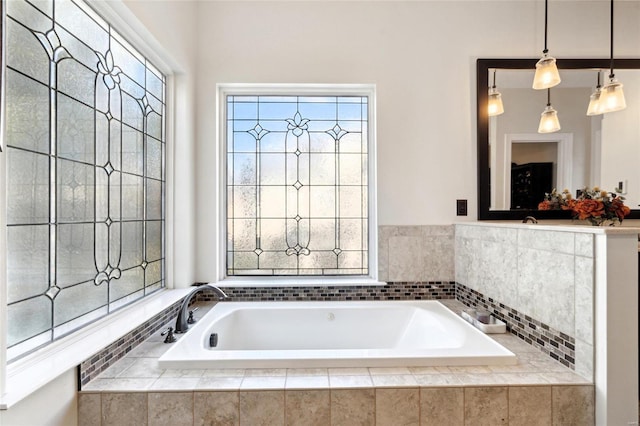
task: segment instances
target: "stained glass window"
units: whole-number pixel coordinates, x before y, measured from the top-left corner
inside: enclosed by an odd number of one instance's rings
[[[8,331],[8,357],[14,358],[70,332],[164,286],[165,77],[141,54],[85,3],[79,0],[6,1],[6,82]]]
[[[368,96],[266,96],[228,95],[226,99],[227,238],[226,269],[228,276],[260,275],[360,276],[368,274]]]

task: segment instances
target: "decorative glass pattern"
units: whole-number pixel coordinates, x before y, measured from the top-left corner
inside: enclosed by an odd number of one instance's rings
[[[322,275],[368,275],[368,96],[249,96],[243,95],[226,97],[227,142],[227,275]]]
[[[79,0],[12,0],[6,3],[6,91],[8,295],[8,354],[11,359],[49,342],[164,286],[164,158],[165,76],[86,4]]]

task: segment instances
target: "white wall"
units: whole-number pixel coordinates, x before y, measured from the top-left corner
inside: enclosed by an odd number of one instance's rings
[[[4,426],[33,426],[37,425],[56,426],[68,426],[77,424],[77,399],[76,395],[77,381],[76,369],[68,371],[14,406],[7,410],[0,410],[0,424]]]
[[[538,57],[543,49],[544,2],[523,0],[515,2],[456,1],[322,2],[202,2],[198,4],[199,32],[196,175],[196,218],[197,240],[196,281],[216,280],[217,236],[215,226],[216,148],[216,83],[373,83],[377,85],[378,177],[378,216],[380,225],[449,224],[462,218],[455,217],[455,199],[469,199],[469,221],[476,218],[475,60],[480,57]],[[549,45],[551,53],[559,57],[608,57],[608,1],[567,1],[551,3],[549,21]],[[617,2],[617,30],[616,55],[640,56],[639,38],[640,2]]]

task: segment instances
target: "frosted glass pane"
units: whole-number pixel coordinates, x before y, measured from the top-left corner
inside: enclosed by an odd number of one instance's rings
[[[58,186],[57,190],[58,202],[58,220],[61,221],[85,222],[94,220],[94,167],[83,164],[65,160],[58,160]]]
[[[120,42],[113,40],[112,43],[111,48],[113,55],[114,61],[131,80],[135,81],[144,88],[145,76],[146,71],[143,63],[129,52]]]
[[[161,268],[162,264],[159,260],[155,262],[152,262],[147,265],[145,272],[145,285],[151,285],[161,280]]]
[[[311,216],[315,218],[332,218],[336,216],[335,199],[336,188],[327,186],[314,186],[310,188],[311,210]]]
[[[297,256],[288,256],[284,251],[270,252],[265,251],[260,255],[259,260],[260,264],[260,268],[279,269],[296,268],[297,264]]]
[[[57,99],[58,147],[58,156],[63,158],[81,161],[88,163],[93,163],[94,159],[94,111],[86,106],[66,96],[60,94]]]
[[[143,134],[126,126],[124,126],[122,130],[122,170],[129,173],[141,175],[143,174],[144,163],[143,142]]]
[[[63,28],[57,25],[56,31],[61,43],[72,57],[75,60],[90,69],[96,71],[97,67],[98,58],[95,52],[84,44],[74,36]]]
[[[283,186],[260,186],[261,202],[261,217],[266,218],[279,218],[285,216],[285,203],[286,191]]]
[[[81,316],[107,304],[107,285],[96,286],[93,282],[90,282],[67,288],[61,290],[55,300],[54,309],[54,322],[56,326]]]
[[[313,251],[307,256],[300,256],[299,259],[301,268],[309,268],[313,269],[320,268],[338,268],[338,257],[334,252],[330,251]]]
[[[236,252],[234,256],[234,263],[233,268],[238,269],[258,269],[258,257],[255,253],[251,252],[248,253],[244,252]],[[243,274],[240,270],[239,274]]]
[[[239,186],[234,188],[233,197],[233,205],[235,217],[240,218],[252,218],[256,216],[257,211],[256,186]]]
[[[125,127],[120,122],[115,120],[111,120],[109,127],[110,128],[109,143],[109,148],[110,156],[109,160],[112,166],[116,170],[121,171],[121,152],[122,147],[121,145],[122,133]]]
[[[122,251],[121,249],[122,258],[120,265],[120,269],[127,269],[141,264],[143,260],[143,222],[125,222],[121,224],[122,230]]]
[[[326,154],[322,153],[314,154],[311,155],[312,159],[311,160],[310,171],[311,175],[310,179],[313,185],[335,185],[336,177],[336,173],[335,154]]]
[[[152,261],[160,259],[162,256],[162,222],[156,221],[147,221],[146,224],[146,261]]]
[[[153,139],[148,138],[146,142],[146,158],[147,176],[157,179],[162,179],[163,153],[162,155],[163,144]]]
[[[345,251],[340,254],[339,258],[339,262],[338,264],[339,268],[357,268],[366,267],[367,265],[363,263],[362,252],[358,251],[351,252]]]
[[[56,262],[57,278],[57,285],[63,287],[86,281],[93,281],[96,275],[96,270],[94,262],[94,228],[93,224],[72,224],[68,225],[58,225],[57,230],[57,250],[58,250]]]
[[[342,186],[339,188],[340,196],[340,217],[345,218],[358,218],[363,216],[363,207],[362,203],[363,191],[363,187],[352,187]]]
[[[363,237],[362,232],[361,220],[355,219],[340,219],[340,248],[344,250],[360,250],[362,247],[362,241]]]
[[[282,251],[285,243],[284,239],[285,231],[285,219],[261,219],[261,248],[264,250],[278,250]]]
[[[253,251],[256,247],[256,219],[236,219],[232,221],[233,241],[233,250],[246,250]]]
[[[332,250],[336,248],[336,220],[332,219],[314,219],[312,224],[313,226],[312,230],[311,249],[314,250]]]
[[[109,160],[109,138],[108,134],[109,128],[109,122],[103,114],[97,113],[95,116],[95,143],[96,159],[95,161],[97,165],[104,166]]]
[[[108,209],[108,176],[106,172],[103,168],[96,168],[95,195],[95,219],[98,223],[106,220],[109,214]]]
[[[49,77],[49,61],[47,53],[32,32],[9,19],[8,18],[6,31],[7,37],[7,64],[25,74],[38,80],[44,84],[48,85]]]
[[[78,62],[72,59],[65,59],[58,64],[57,81],[57,86],[59,90],[76,99],[90,105],[94,105],[95,82],[96,74]]]
[[[366,152],[366,140],[364,140],[361,133],[349,133],[340,138],[340,153],[357,153]]]
[[[310,133],[310,144],[309,148],[310,152],[317,153],[334,153],[336,148],[336,144],[335,139],[328,134],[323,132],[321,133]]]
[[[7,228],[7,251],[8,303],[43,294],[48,289],[49,253],[49,226],[45,225],[38,226],[12,226]]]
[[[47,223],[49,219],[49,158],[46,156],[9,148],[7,161],[8,167],[7,177],[8,181],[7,196],[7,224]]]
[[[50,19],[38,11],[32,6],[23,0],[12,0],[4,2],[6,6],[7,15],[22,23],[30,29],[45,33],[47,31],[52,27],[52,23]]]
[[[137,267],[122,272],[121,278],[116,280],[112,280],[110,284],[110,290],[109,297],[111,302],[117,300],[134,293],[144,288],[144,271],[141,267]]]
[[[285,147],[285,139],[283,133],[277,133],[273,132],[275,133],[270,133],[263,136],[260,141],[260,146],[261,152],[276,152],[280,153],[284,151]],[[255,150],[255,147],[252,149]]]
[[[163,98],[164,87],[163,83],[158,76],[149,70],[146,70],[146,89],[151,93],[157,98],[161,101]]]
[[[284,185],[285,183],[284,165],[285,161],[285,154],[266,153],[260,154],[260,185]]]
[[[109,177],[109,218],[113,221],[121,220],[121,193],[126,189],[121,186],[121,182],[127,182],[127,177],[131,175],[124,175],[114,171]],[[123,215],[128,206],[124,205],[123,204]],[[141,219],[141,217],[136,217],[133,219]]]
[[[360,154],[340,154],[340,185],[360,185],[362,182],[362,175],[363,171],[361,168],[361,162],[362,158]]]
[[[39,297],[8,305],[7,310],[7,343],[9,347],[29,338],[45,331],[51,328],[52,304],[51,300],[45,296],[39,296]]]
[[[141,107],[137,101],[126,93],[122,93],[122,121],[132,127],[138,130],[143,131],[143,113]]]
[[[126,174],[122,174],[122,220],[142,220],[143,218],[144,201],[143,194],[143,178]]]
[[[147,190],[146,197],[147,204],[146,219],[162,219],[162,182],[150,179],[146,179],[147,185]]]
[[[121,222],[115,222],[110,225],[109,230],[109,265],[113,268],[120,268],[121,248],[121,242],[123,235],[122,233]],[[117,278],[118,271],[114,271],[116,272],[110,273],[110,278]]]
[[[109,44],[109,40],[108,33],[70,0],[56,0],[56,21],[88,45],[94,50],[103,53],[107,51]]]
[[[107,267],[109,260],[109,227],[105,224],[100,223],[96,223],[94,228],[95,230],[95,261],[96,267],[98,271],[104,271]]]
[[[130,77],[123,73],[119,73],[120,83],[120,89],[125,92],[134,99],[141,100],[145,96],[146,92],[144,88],[144,82],[137,82],[131,79]],[[140,107],[144,109],[144,106]]]
[[[256,185],[256,158],[255,154],[238,154],[233,155],[234,184],[239,185]]]
[[[19,147],[45,153],[49,153],[49,92],[48,88],[35,81],[21,75],[7,68],[6,73],[6,129],[7,145]]]
[[[155,112],[151,112],[148,116],[147,123],[147,130],[149,135],[159,140],[162,139],[163,133],[161,116]]]

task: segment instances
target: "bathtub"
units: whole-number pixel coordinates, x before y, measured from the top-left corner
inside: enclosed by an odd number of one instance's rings
[[[475,328],[437,301],[339,301],[332,302],[220,302],[174,343],[159,359],[159,367],[175,369],[248,368],[367,367],[516,364],[516,358],[514,354]]]

